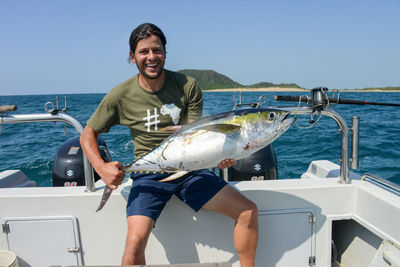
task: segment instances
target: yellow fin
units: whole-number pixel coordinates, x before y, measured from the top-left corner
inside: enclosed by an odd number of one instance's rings
[[[174,180],[179,178],[187,174],[188,173],[190,172],[187,171],[179,171],[181,172],[177,172],[159,181],[161,182],[165,182]]]
[[[219,132],[226,134],[231,134],[239,130],[241,127],[240,125],[232,124],[227,124],[222,123],[218,124],[214,124],[208,125],[201,127],[195,129],[198,130],[206,130],[210,131]]]

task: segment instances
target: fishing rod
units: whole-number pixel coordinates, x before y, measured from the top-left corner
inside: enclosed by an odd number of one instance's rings
[[[343,104],[364,105],[369,105],[392,106],[400,106],[400,104],[395,103],[373,102],[364,100],[350,99],[343,99],[338,97],[336,98],[332,97],[332,98],[328,97],[327,94],[328,89],[325,87],[318,87],[311,90],[311,97],[307,96],[297,96],[275,95],[273,100],[278,101],[304,102],[308,104],[312,104],[314,108],[314,106],[325,106],[328,104]]]

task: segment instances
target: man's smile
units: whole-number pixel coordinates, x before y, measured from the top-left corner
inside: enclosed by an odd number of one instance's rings
[[[159,65],[159,63],[148,63],[144,65],[146,66],[144,67],[149,68],[157,68]]]

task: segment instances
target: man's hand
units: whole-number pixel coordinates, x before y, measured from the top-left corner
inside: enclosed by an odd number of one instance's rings
[[[218,168],[222,169],[231,167],[237,164],[236,160],[232,159],[228,159],[230,158],[226,159],[222,161],[218,164]]]
[[[124,166],[119,162],[117,161],[113,161],[115,162],[104,162],[101,166],[97,166],[96,172],[97,172],[104,182],[110,189],[115,190],[122,182],[124,178],[125,174],[126,173],[120,170],[120,167]]]
[[[93,167],[102,179],[107,186],[111,189],[115,189],[122,183],[125,173],[119,169],[123,166],[120,162],[116,161],[112,162],[105,162],[101,156],[98,147],[97,138],[100,134],[94,130],[89,126],[87,125],[84,129],[81,135],[80,140],[81,146],[85,154],[91,163]]]

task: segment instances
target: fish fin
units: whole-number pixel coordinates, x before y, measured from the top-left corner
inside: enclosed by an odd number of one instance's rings
[[[103,194],[101,200],[97,209],[96,212],[100,211],[104,206],[109,198],[113,190],[110,188],[106,186],[103,192]]]
[[[227,134],[231,134],[239,130],[241,127],[240,125],[232,124],[228,124],[221,123],[217,124],[214,124],[206,125],[195,129],[198,130],[204,130],[216,132],[221,132]]]
[[[188,171],[180,171],[178,172],[177,172],[159,181],[160,182],[165,182],[174,180],[179,178],[187,174],[188,173],[190,172]]]
[[[161,132],[168,132],[166,131],[173,132],[177,132],[181,130],[183,126],[184,125],[174,125],[176,126],[171,126],[165,127],[159,130]]]

